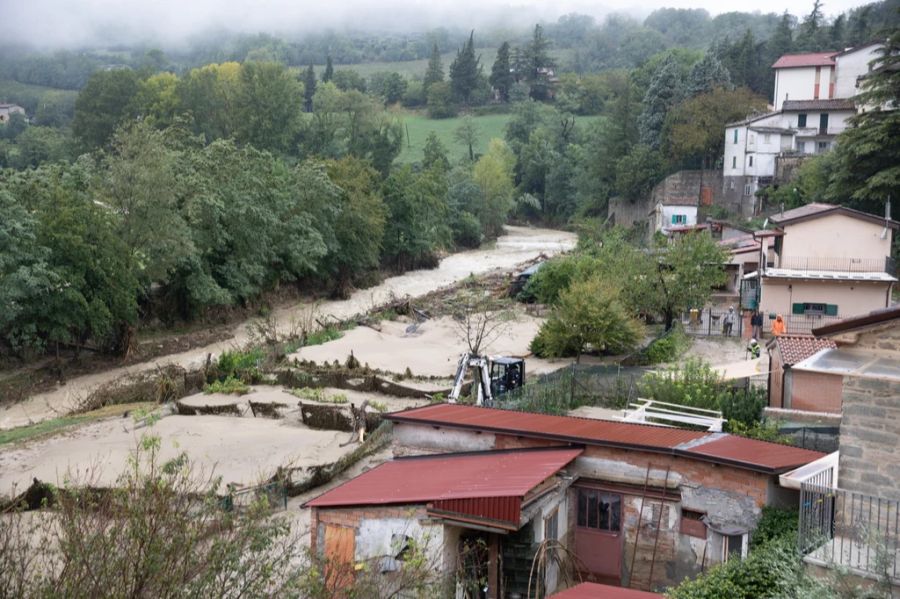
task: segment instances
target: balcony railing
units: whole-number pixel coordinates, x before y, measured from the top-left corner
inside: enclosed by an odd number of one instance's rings
[[[777,268],[851,273],[858,272],[880,272],[893,273],[895,269],[894,261],[889,258],[863,258],[829,257],[786,256],[776,261]]]
[[[836,316],[830,316],[822,314],[802,314],[798,315],[788,314],[784,314],[783,319],[785,322],[785,333],[788,335],[812,335],[812,329],[820,327],[843,320],[846,317]],[[770,333],[773,320],[768,320],[768,313],[764,321],[763,330]]]
[[[800,501],[799,548],[808,561],[827,567],[838,566],[850,569],[871,577],[900,582],[900,543],[900,501],[857,493],[814,482],[803,482],[801,486]]]

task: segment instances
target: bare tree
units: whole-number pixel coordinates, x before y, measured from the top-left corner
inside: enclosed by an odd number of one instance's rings
[[[493,343],[507,333],[515,320],[515,314],[509,309],[505,303],[492,297],[489,293],[476,290],[463,294],[454,314],[459,336],[466,344],[470,354],[479,355]]]

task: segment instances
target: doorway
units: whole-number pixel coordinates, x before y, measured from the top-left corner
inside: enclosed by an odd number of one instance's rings
[[[597,582],[617,585],[621,584],[621,573],[624,536],[622,532],[622,494],[586,487],[575,487],[577,509],[575,538],[575,550],[585,574],[588,578]]]

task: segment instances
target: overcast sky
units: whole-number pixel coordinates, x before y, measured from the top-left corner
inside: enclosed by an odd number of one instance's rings
[[[342,27],[414,31],[441,26],[480,27],[520,25],[510,21],[510,15],[517,15],[527,23],[540,19],[553,20],[566,13],[577,12],[600,18],[610,12],[627,12],[640,18],[659,7],[704,8],[712,14],[731,11],[783,12],[787,4],[781,0],[757,0],[753,3],[735,0],[618,0],[434,0],[428,1],[398,0],[21,0],[2,0],[4,6],[0,20],[0,41],[40,46],[68,46],[129,41],[147,41],[168,44],[176,43],[190,35],[221,28],[251,33],[266,32],[274,34]],[[825,0],[824,11],[830,15],[864,4],[865,0]],[[812,0],[789,4],[791,12],[802,15],[810,11]]]

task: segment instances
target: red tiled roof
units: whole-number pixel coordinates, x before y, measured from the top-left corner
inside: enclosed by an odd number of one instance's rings
[[[779,473],[813,461],[825,454],[777,444],[718,433],[701,432],[652,425],[530,413],[455,404],[436,404],[389,414],[385,417],[391,421],[485,431],[557,441],[624,448],[663,453],[726,464],[766,473]]]
[[[835,66],[834,58],[839,52],[819,52],[817,53],[789,54],[781,56],[772,66],[772,68],[790,68],[816,66]]]
[[[705,455],[737,464],[746,464],[750,466],[764,466],[773,471],[780,472],[799,467],[820,458],[826,454],[809,450],[732,435],[727,435],[718,439],[690,448],[691,453]]]
[[[809,220],[832,214],[839,214],[866,221],[886,225],[894,229],[900,227],[900,223],[892,220],[887,220],[883,217],[858,210],[839,205],[814,202],[797,208],[770,215],[769,221],[780,226],[794,222]]]
[[[780,352],[783,364],[788,366],[796,364],[823,349],[832,349],[837,347],[833,340],[807,336],[776,336],[774,341]]]
[[[310,501],[306,505],[312,507],[341,507],[374,505],[432,504],[435,509],[468,514],[476,517],[507,521],[517,528],[521,503],[527,493],[563,468],[584,451],[579,448],[552,448],[532,450],[496,451],[401,458],[384,463]]]
[[[550,599],[663,599],[664,595],[632,589],[592,583],[581,583],[579,585],[552,595]]]
[[[644,448],[671,449],[681,444],[702,439],[707,433],[674,428],[573,417],[549,415],[444,403],[426,406],[389,414],[387,418],[396,421],[424,422],[482,430],[513,433],[571,442],[584,442],[627,447]]]

